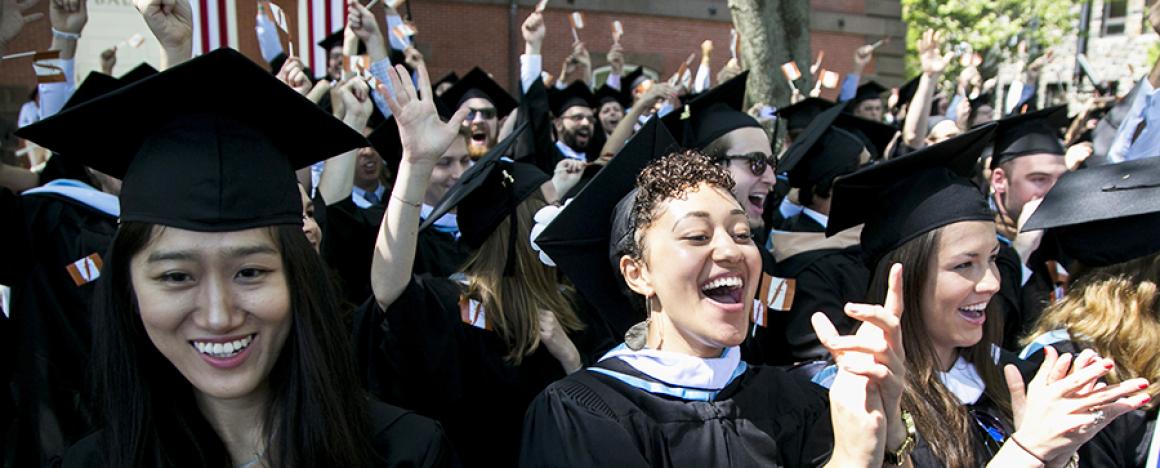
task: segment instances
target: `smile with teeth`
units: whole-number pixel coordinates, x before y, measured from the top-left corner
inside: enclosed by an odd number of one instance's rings
[[[731,304],[741,303],[744,281],[740,276],[726,276],[709,281],[701,285],[701,290],[707,298],[718,303]]]
[[[252,342],[257,333],[239,339],[224,343],[192,340],[191,344],[201,353],[214,358],[227,358],[235,356],[248,347]]]
[[[959,314],[972,323],[982,323],[985,318],[985,310],[988,302],[981,302],[979,303],[958,308]]]

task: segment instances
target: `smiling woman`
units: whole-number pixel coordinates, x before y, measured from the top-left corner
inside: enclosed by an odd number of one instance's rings
[[[325,266],[303,227],[310,210],[294,176],[294,169],[367,144],[359,134],[313,105],[235,51],[220,49],[31,126],[29,138],[123,180],[120,224],[94,293],[92,358],[94,402],[104,428],[73,445],[63,456],[62,466],[427,466],[447,463],[441,428],[433,421],[369,399],[357,383],[350,343]],[[85,128],[103,135],[121,135],[96,159],[82,159],[90,152],[73,150],[60,128]],[[118,109],[148,110],[155,125],[144,130],[101,124]],[[270,117],[225,105],[243,100],[241,92],[259,108],[280,107],[279,132],[262,123]],[[220,74],[234,77],[235,88],[209,90],[189,85]],[[163,106],[147,105],[174,89],[187,90]]]

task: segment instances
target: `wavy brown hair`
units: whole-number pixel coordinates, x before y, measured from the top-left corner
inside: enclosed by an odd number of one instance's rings
[[[1160,356],[1156,352],[1160,339],[1160,252],[1118,264],[1088,270],[1070,287],[1062,300],[1048,307],[1037,321],[1033,331],[1022,341],[1025,346],[1037,337],[1052,330],[1066,329],[1073,342],[1084,348],[1091,348],[1102,356],[1113,358],[1118,365],[1105,377],[1112,384],[1135,378],[1145,378],[1152,382],[1148,391],[1154,397],[1160,392]]]
[[[638,189],[631,212],[631,230],[634,234],[629,246],[629,256],[638,259],[643,258],[644,247],[638,235],[650,226],[660,213],[658,211],[665,201],[671,199],[684,199],[689,191],[694,191],[702,183],[723,189],[731,192],[735,184],[727,169],[714,163],[710,158],[695,150],[686,150],[682,152],[674,152],[649,164],[637,178],[636,185]]]
[[[539,331],[539,309],[552,311],[561,327],[569,333],[583,329],[583,324],[561,291],[554,270],[543,264],[528,241],[536,212],[547,204],[538,192],[517,205],[514,217],[518,224],[516,241],[510,245],[514,246],[515,275],[504,276],[509,254],[509,233],[513,215],[504,219],[478,249],[471,254],[463,269],[468,279],[467,295],[480,301],[494,330],[508,347],[507,361],[515,365],[519,365],[524,357],[534,352],[540,344]]]
[[[906,379],[901,408],[912,414],[917,431],[930,445],[934,455],[948,467],[974,467],[984,465],[988,460],[978,460],[971,439],[980,436],[970,413],[938,378],[942,370],[935,351],[928,337],[922,311],[923,290],[934,286],[942,227],[909,241],[883,257],[877,264],[868,292],[868,303],[883,303],[886,296],[890,268],[895,262],[903,265],[903,314],[901,320],[903,343],[906,354]],[[1002,421],[1010,427],[1012,423],[1010,397],[1002,370],[994,361],[992,349],[1001,339],[1004,323],[993,299],[987,307],[983,338],[973,346],[959,349],[959,355],[975,366],[985,385],[985,393],[1000,410]]]

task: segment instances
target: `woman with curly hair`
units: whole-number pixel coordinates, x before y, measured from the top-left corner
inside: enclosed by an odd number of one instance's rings
[[[831,337],[845,365],[828,397],[823,389],[774,368],[748,365],[740,359],[739,346],[746,337],[761,272],[761,262],[744,209],[730,191],[734,186],[727,170],[696,151],[669,153],[665,138],[642,138],[639,134],[553,222],[567,219],[572,207],[582,207],[591,223],[572,223],[572,242],[588,243],[590,235],[603,240],[588,247],[603,251],[614,268],[573,270],[576,285],[615,284],[617,274],[643,307],[648,319],[630,329],[623,343],[590,367],[549,386],[533,403],[526,417],[520,466],[881,466],[884,447],[897,448],[906,434],[888,434],[881,422],[891,411],[884,395],[897,392],[902,383],[891,368],[902,359],[888,341],[898,337],[896,308],[852,305],[851,312],[868,321],[866,336]],[[620,293],[614,290],[584,291],[587,296]],[[639,171],[634,190],[630,175]]]
[[[1151,397],[1160,393],[1160,358],[1156,351],[1160,343],[1160,238],[1157,228],[1160,224],[1160,190],[1153,184],[1160,180],[1160,160],[1151,158],[1120,164],[1096,167],[1065,175],[1048,194],[1028,222],[1025,230],[1045,229],[1042,246],[1055,248],[1057,261],[1068,259],[1069,282],[1065,295],[1046,309],[1025,341],[1021,357],[1036,361],[1041,360],[1046,346],[1074,354],[1087,351],[1115,359],[1118,365],[1104,377],[1109,385],[1143,378],[1153,383],[1145,390]],[[1080,451],[1081,465],[1106,467],[1132,467],[1155,466],[1160,443],[1155,433],[1157,410],[1154,405],[1133,412],[1116,421]],[[1101,206],[1100,210],[1080,209],[1084,206]]]

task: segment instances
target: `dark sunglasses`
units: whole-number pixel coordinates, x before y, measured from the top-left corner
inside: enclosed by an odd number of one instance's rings
[[[715,158],[718,162],[725,162],[735,160],[748,160],[751,172],[757,177],[761,177],[765,172],[767,167],[776,167],[776,160],[775,156],[766,154],[759,152],[754,152],[742,155],[721,155]]]
[[[497,114],[497,110],[493,108],[489,108],[479,109],[469,108],[469,111],[465,121],[469,122],[475,119],[477,115],[481,115],[483,119],[489,119],[496,118]]]

